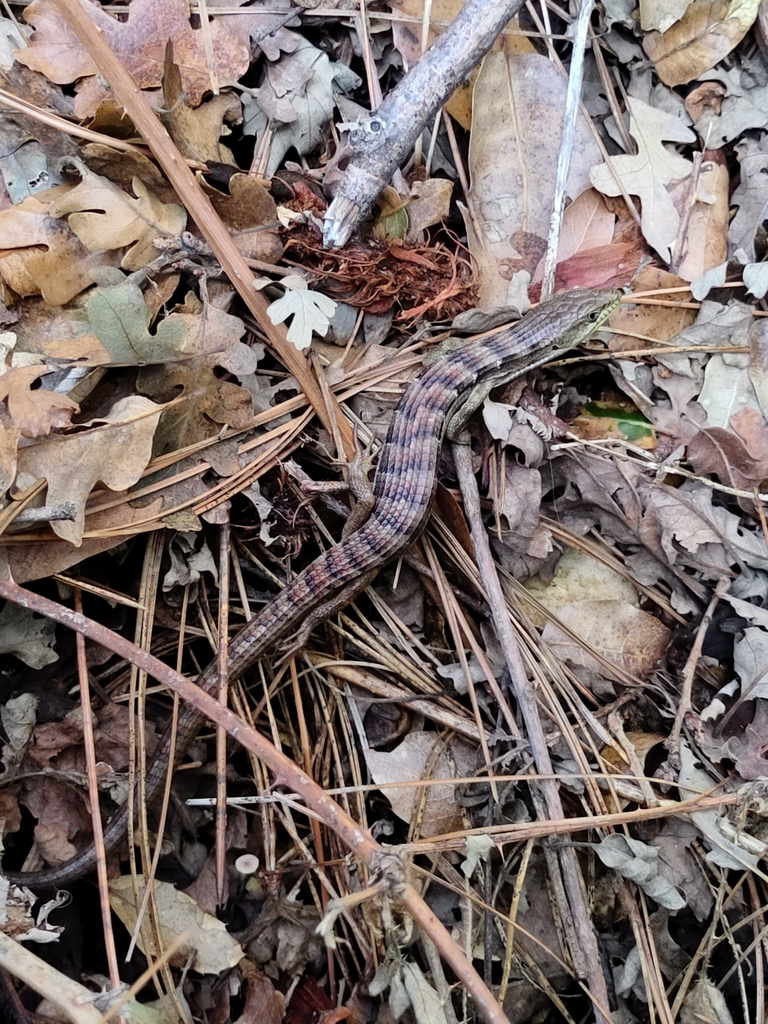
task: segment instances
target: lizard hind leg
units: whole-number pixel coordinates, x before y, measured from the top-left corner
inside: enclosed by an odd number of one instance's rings
[[[346,470],[346,481],[316,481],[310,478],[304,470],[291,460],[284,464],[287,472],[296,482],[309,500],[319,494],[332,510],[346,519],[342,532],[342,540],[357,531],[368,519],[375,504],[375,498],[369,476],[374,460],[374,450],[378,444],[378,439],[373,434],[365,447],[361,447],[355,430],[355,454],[352,460],[342,464]],[[351,511],[333,498],[335,494],[350,492],[355,500]]]

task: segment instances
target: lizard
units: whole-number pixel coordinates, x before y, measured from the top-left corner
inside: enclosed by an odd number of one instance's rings
[[[469,343],[431,364],[408,386],[396,408],[378,460],[373,486],[374,505],[368,519],[355,531],[319,556],[290,582],[229,641],[227,652],[230,682],[288,636],[294,636],[289,651],[283,653],[283,661],[304,646],[314,628],[350,603],[371,581],[379,570],[411,546],[427,524],[436,490],[438,454],[445,436],[455,440],[494,387],[512,380],[578,344],[604,323],[621,301],[622,293],[614,289],[576,290],[556,295],[498,334],[476,343]],[[162,790],[170,758],[178,763],[202,724],[202,716],[189,704],[180,711],[175,748],[171,751],[170,731],[164,735],[146,771],[145,792],[148,803]],[[32,872],[4,871],[7,881],[46,891],[68,885],[96,867],[96,851],[92,845],[64,864]],[[107,854],[119,847],[127,831],[128,809],[124,804],[104,828],[104,844]],[[215,693],[218,685],[218,662],[215,657],[199,676],[196,683],[208,693]]]

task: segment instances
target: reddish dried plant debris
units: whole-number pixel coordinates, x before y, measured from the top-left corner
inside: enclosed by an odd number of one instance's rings
[[[426,315],[433,319],[449,320],[475,304],[475,293],[471,265],[461,252],[453,252],[444,245],[409,247],[397,240],[389,241],[373,238],[356,238],[339,250],[324,250],[320,239],[312,229],[305,227],[293,228],[286,241],[285,262],[297,264],[317,277],[321,289],[334,299],[363,309],[371,314],[383,314],[396,306],[396,318],[407,320]]]

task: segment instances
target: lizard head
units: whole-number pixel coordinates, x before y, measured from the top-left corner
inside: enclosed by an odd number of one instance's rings
[[[621,302],[622,292],[616,289],[577,289],[557,295],[537,308],[537,314],[548,316],[557,332],[556,349],[565,350],[579,345],[604,323]]]

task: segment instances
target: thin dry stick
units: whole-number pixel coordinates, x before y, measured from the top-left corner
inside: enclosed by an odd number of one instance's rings
[[[175,672],[156,658],[100,624],[60,604],[33,593],[8,580],[0,580],[0,596],[79,632],[153,676],[157,681],[190,702],[211,721],[226,728],[230,735],[260,759],[275,774],[273,785],[297,793],[307,806],[377,875],[382,863],[391,863],[392,854],[385,850],[289,758],[243,720],[191,681]],[[412,917],[416,925],[427,933],[473,999],[489,1024],[510,1024],[491,993],[443,925],[405,878],[404,870],[402,877],[393,883],[393,893]]]
[[[91,143],[107,146],[120,152],[133,153],[146,156],[145,147],[122,141],[110,136],[82,128],[59,116],[51,113],[5,90],[0,89],[0,109],[7,107],[25,114],[42,124],[52,127],[61,132]],[[194,166],[200,166],[200,161],[191,161]]]
[[[750,906],[754,915],[753,922],[753,941],[752,946],[759,951],[754,959],[755,969],[755,988],[757,1004],[755,1015],[755,1021],[765,1021],[765,984],[766,940],[768,936],[768,926],[764,911],[764,904],[759,896],[754,879],[750,876],[747,880],[747,886],[749,893]]]
[[[429,48],[429,40],[430,22],[432,10],[432,0],[425,0],[422,15],[422,19],[420,46],[420,60]],[[420,133],[415,142],[414,149],[414,166],[419,167],[422,162],[422,139],[423,133]]]
[[[21,493],[4,508],[0,513],[0,534],[3,534],[18,516],[27,506],[36,497],[47,487],[47,482],[45,478],[41,477]]]
[[[354,439],[351,428],[335,401],[330,412],[323,401],[316,378],[311,372],[303,355],[286,339],[284,329],[272,324],[266,312],[269,300],[254,288],[254,276],[216,212],[164,127],[144,99],[132,77],[122,65],[88,14],[86,0],[54,0],[55,5],[64,19],[74,31],[113,91],[115,97],[147,144],[208,243],[221,266],[259,324],[260,328],[284,365],[293,373],[326,429],[331,430],[331,421],[335,418],[343,438],[347,458],[354,455]]]
[[[699,625],[694,643],[687,658],[683,676],[683,686],[673,727],[669,737],[665,742],[669,755],[669,760],[679,768],[680,760],[679,748],[681,734],[685,718],[691,708],[693,680],[705,637],[717,605],[726,593],[732,581],[729,577],[722,577],[719,582]]]
[[[498,801],[498,791],[493,778],[492,760],[474,687],[471,682],[471,676],[464,646],[461,641],[462,632],[468,636],[471,631],[467,628],[461,631],[458,620],[458,607],[443,575],[432,544],[427,540],[424,544],[424,549],[441,594],[442,605],[454,642],[458,658],[463,670],[473,715],[478,731],[479,741],[484,763],[489,775],[490,785],[494,801]]]
[[[641,965],[643,978],[649,997],[649,1010],[654,1003],[661,1024],[674,1024],[676,1017],[670,1008],[665,989],[664,981],[659,968],[654,945],[653,933],[647,922],[641,919],[629,882],[624,881],[618,891],[622,905],[626,911],[633,929]],[[639,898],[644,899],[642,892],[638,892]]]
[[[483,230],[467,175],[453,124],[453,119],[446,110],[444,121],[452,155],[459,180],[463,190],[464,198],[475,235],[479,239],[483,239]]]
[[[296,659],[292,658],[289,665],[292,693],[297,718],[299,734],[299,741],[304,769],[310,776],[312,772],[312,747],[309,734],[296,664]],[[326,873],[326,858],[323,843],[323,836],[320,822],[313,817],[310,823],[315,849],[314,859],[320,871]],[[335,967],[335,960],[330,948],[327,953],[329,980],[331,991],[335,992],[336,988]],[[321,885],[319,889],[322,912],[325,914],[328,901],[328,895],[325,886]]]
[[[159,969],[166,966],[174,954],[187,942],[190,937],[188,931],[176,936],[158,960],[150,961],[147,967],[135,981],[128,990],[118,997],[116,1001],[104,1015],[101,1020],[100,1024],[108,1024],[126,1003],[135,997],[149,981],[155,978]]]
[[[113,989],[118,988],[121,982],[117,960],[109,899],[109,888],[106,859],[103,853],[104,845],[102,824],[100,811],[99,794],[93,726],[93,714],[91,704],[85,643],[85,638],[80,634],[76,634],[77,664],[80,690],[83,726],[83,739],[87,770],[89,793],[91,797],[91,814],[95,845],[98,852],[96,865],[103,930],[111,985]],[[75,609],[82,614],[82,594],[76,589],[74,595]]]
[[[20,943],[0,932],[0,966],[15,977],[20,979],[34,991],[49,999],[67,1014],[67,1019],[74,1024],[101,1024],[102,1014],[93,1003],[99,994],[87,989],[82,985],[59,972],[28,950]]]
[[[151,863],[156,866],[161,837],[157,841],[154,857],[150,855],[149,830],[144,786],[147,760],[146,739],[147,722],[146,717],[146,673],[133,672],[131,682],[132,691],[130,709],[138,709],[130,717],[132,748],[129,776],[129,800],[139,792],[137,816],[140,824],[141,855],[145,877],[154,877],[147,874],[147,866]],[[135,636],[138,644],[148,651],[151,646],[164,535],[156,530],[148,540],[142,569],[141,590],[143,610],[137,617]],[[126,960],[131,960],[148,905],[152,904],[151,923],[157,948],[162,949],[163,942],[158,925],[158,917],[153,885],[146,885],[140,899],[139,873],[136,860],[133,830],[134,814],[132,810],[128,819],[129,856],[135,903],[139,908]],[[157,976],[152,977],[159,997],[170,1015],[172,1004],[183,1018],[183,1012],[169,966],[161,962],[160,969],[165,985],[164,990]],[[134,783],[138,769],[138,786]],[[165,807],[161,814],[168,813]],[[168,780],[165,791],[169,791]]]
[[[200,29],[203,40],[210,82],[211,90],[215,96],[219,95],[220,89],[215,59],[213,43],[207,6],[207,0],[197,0],[197,4],[200,21]]]
[[[453,444],[454,460],[478,563],[491,609],[497,634],[508,665],[516,698],[525,722],[527,734],[537,771],[552,776],[553,769],[534,696],[526,675],[518,645],[510,623],[505,601],[482,520],[479,495],[471,463],[471,450],[467,444]],[[579,952],[583,957],[598,1024],[611,1024],[608,996],[595,935],[591,924],[574,849],[563,847],[560,856],[560,867],[579,944],[578,950],[570,950],[575,963],[579,963]],[[539,785],[549,819],[562,819],[564,815],[557,783],[542,779]]]
[[[229,515],[225,512],[225,520],[220,529],[219,564],[218,668],[218,700],[224,707],[228,705],[229,674],[228,644],[229,636],[230,540]],[[227,799],[227,735],[225,730],[218,728],[216,736],[216,795],[215,856],[217,904],[224,907],[227,901],[226,853]]]
[[[630,214],[640,228],[641,218],[623,180],[615,173],[611,156],[606,149],[605,145],[596,127],[582,104],[582,108],[589,128],[606,164],[610,167]],[[532,4],[528,1],[527,8],[533,20],[540,32],[547,48],[551,59],[563,76],[567,76],[564,67],[553,47],[551,36],[543,31],[543,27]]]
[[[547,247],[544,262],[541,296],[542,301],[551,298],[554,293],[556,264],[566,195],[566,185],[574,143],[576,122],[579,111],[585,47],[593,4],[593,0],[582,0],[576,25],[568,83],[562,135],[558,158],[554,198]]]
[[[156,833],[157,837],[152,861],[148,875],[148,879],[154,879],[161,854],[173,779],[173,765],[169,761],[163,792],[163,796],[160,807],[160,815]],[[176,669],[180,674],[183,659],[185,634],[189,604],[190,585],[188,581],[184,588],[179,626],[179,635],[176,654]],[[174,693],[171,720],[170,748],[175,749],[179,710],[179,700],[178,695]],[[143,916],[152,886],[146,886],[142,904],[137,915],[137,921],[140,922]]]

